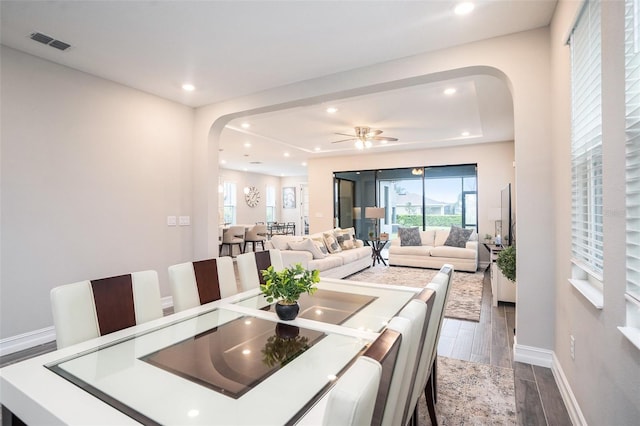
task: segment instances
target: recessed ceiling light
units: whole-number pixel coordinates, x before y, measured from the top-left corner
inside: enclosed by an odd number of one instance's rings
[[[243,168],[243,171],[247,172],[249,170],[247,168]]]
[[[291,155],[287,152],[285,152],[284,155],[285,157],[289,157]]]
[[[335,107],[330,107],[326,109],[326,112],[332,114],[337,112],[339,110]]]
[[[458,91],[454,88],[448,88],[444,90],[444,94],[447,95],[452,95],[456,93]]]
[[[221,160],[220,161],[221,164],[226,164],[226,160],[223,159]]]
[[[306,162],[302,162],[301,165],[303,166],[307,166],[307,163]]]
[[[319,147],[315,147],[314,149],[316,152],[321,150],[321,148]]]
[[[246,129],[250,128],[250,124],[246,122],[244,123],[242,123],[241,126],[242,128]]]
[[[474,10],[475,6],[474,3],[470,2],[463,2],[458,4],[457,4],[454,10],[455,14],[460,15],[465,15],[469,13]]]
[[[193,91],[195,90],[195,86],[191,84],[187,83],[186,83],[182,85],[182,89],[186,91]]]
[[[466,137],[470,135],[470,132],[466,131],[465,131],[461,133],[461,136]]]
[[[251,147],[251,143],[249,142],[245,142],[244,145],[244,147],[248,148]]]

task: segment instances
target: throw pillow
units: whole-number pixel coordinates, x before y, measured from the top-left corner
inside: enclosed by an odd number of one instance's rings
[[[466,229],[462,228],[452,225],[450,231],[449,235],[445,241],[444,245],[454,247],[459,247],[463,248],[466,247],[466,243],[471,235],[474,229]]]
[[[323,235],[324,241],[329,253],[337,253],[342,251],[342,249],[337,241],[333,232],[324,232]]]
[[[312,237],[310,238],[318,248],[324,255],[328,255],[328,251],[323,238],[321,237]]]
[[[355,248],[355,236],[350,233],[349,229],[345,230],[334,231],[336,239],[342,250],[347,250]]]
[[[304,251],[308,251],[312,254],[314,259],[322,259],[326,257],[317,247],[312,240],[308,239],[304,239],[303,241],[297,242],[290,242],[288,245],[290,250]]]
[[[404,228],[400,227],[398,230],[398,235],[400,239],[401,246],[421,246],[422,244],[420,236],[419,228],[417,227]]]

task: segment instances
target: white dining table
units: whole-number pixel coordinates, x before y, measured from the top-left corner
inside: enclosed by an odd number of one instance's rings
[[[23,361],[0,369],[0,403],[27,424],[179,424],[183,425],[275,424],[292,424],[300,420],[329,390],[337,379],[380,333],[386,325],[421,289],[321,278],[316,295],[300,298],[301,313],[294,321],[280,322],[274,311],[257,289],[252,290]],[[281,363],[272,359],[280,350],[279,344],[298,344],[296,355]],[[294,335],[280,337],[281,330],[295,331]]]

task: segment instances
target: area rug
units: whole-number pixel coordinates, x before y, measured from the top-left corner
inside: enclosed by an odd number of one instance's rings
[[[436,411],[439,425],[517,425],[517,417],[515,403],[514,374],[513,369],[469,362],[445,357],[438,357],[438,389]],[[419,403],[419,425],[431,425],[424,397],[422,396]]]
[[[483,286],[484,273],[480,272],[472,273],[455,271],[453,279],[451,293],[445,311],[445,317],[479,322],[480,318]],[[386,266],[378,265],[348,277],[349,280],[416,287],[424,287],[437,274],[439,270],[393,266]]]

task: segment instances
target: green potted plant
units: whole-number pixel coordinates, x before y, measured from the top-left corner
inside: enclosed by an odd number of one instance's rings
[[[497,260],[496,259],[497,266],[505,277],[515,283],[516,279],[516,250],[514,246],[509,246],[498,253]]]
[[[317,289],[314,285],[320,281],[319,270],[315,270],[311,271],[304,268],[299,263],[279,271],[275,271],[272,265],[262,272],[265,284],[260,285],[260,290],[266,297],[267,302],[272,303],[275,299],[276,303],[275,310],[281,320],[291,320],[295,318],[299,311],[299,306],[297,302],[302,293],[314,294]]]

